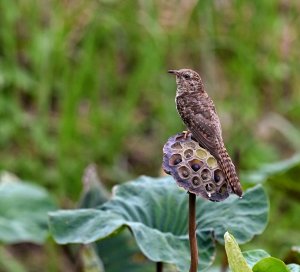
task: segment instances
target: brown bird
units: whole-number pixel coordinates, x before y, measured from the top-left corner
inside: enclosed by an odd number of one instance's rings
[[[195,71],[188,69],[182,69],[178,70],[169,70],[168,72],[176,75],[177,90],[175,102],[178,112],[188,129],[203,148],[207,149],[217,160],[223,171],[234,193],[241,197],[243,193],[239,179],[236,172],[235,167],[226,149],[223,141],[220,121],[215,108],[214,104],[212,100],[205,91],[201,78]]]

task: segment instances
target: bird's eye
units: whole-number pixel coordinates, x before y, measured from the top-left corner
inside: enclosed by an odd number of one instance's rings
[[[190,75],[189,74],[185,74],[182,76],[186,79],[190,79]]]

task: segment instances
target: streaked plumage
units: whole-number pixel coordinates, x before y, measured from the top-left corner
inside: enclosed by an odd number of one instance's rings
[[[188,69],[182,69],[178,70],[170,70],[169,72],[176,75],[177,91],[175,100],[177,109],[183,121],[194,137],[199,143],[203,147],[209,151],[217,160],[226,176],[226,178],[232,188],[233,192],[239,196],[242,196],[242,190],[239,179],[236,172],[235,167],[226,149],[223,141],[220,121],[215,109],[214,103],[205,91],[201,78],[195,71]]]

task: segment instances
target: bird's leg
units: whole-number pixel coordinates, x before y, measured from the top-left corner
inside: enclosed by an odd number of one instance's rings
[[[187,130],[182,132],[184,133],[184,139],[187,139],[188,135],[191,134],[191,131]]]

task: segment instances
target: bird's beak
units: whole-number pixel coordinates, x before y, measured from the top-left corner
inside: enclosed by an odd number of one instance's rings
[[[176,70],[168,70],[168,73],[178,75],[178,71]]]

